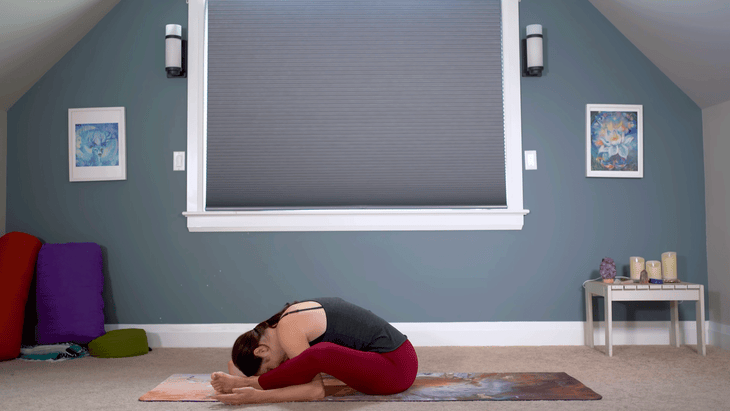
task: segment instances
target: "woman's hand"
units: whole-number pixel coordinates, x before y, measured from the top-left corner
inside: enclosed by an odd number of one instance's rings
[[[215,372],[211,374],[211,386],[215,389],[216,393],[232,393],[234,388],[253,387],[257,388],[254,379],[250,377],[243,377],[235,376],[221,372]]]
[[[234,405],[258,403],[262,402],[260,396],[263,391],[250,387],[246,387],[242,388],[234,388],[231,393],[227,394],[217,393],[210,397],[213,398],[227,405]]]
[[[268,390],[260,390],[252,387],[234,388],[231,393],[216,393],[209,397],[228,405],[250,404],[257,403],[272,403],[287,402],[310,401],[320,400],[325,397],[325,393],[321,378],[317,378],[309,383]]]

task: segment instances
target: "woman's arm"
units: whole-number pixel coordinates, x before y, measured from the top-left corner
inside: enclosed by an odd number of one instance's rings
[[[303,330],[306,325],[301,323],[307,321],[308,316],[288,316],[278,323],[277,330],[280,345],[289,358],[294,358],[310,347],[306,334]],[[315,399],[324,397],[324,384],[321,376],[319,373],[310,383],[293,386],[294,387],[310,386],[305,392],[302,388],[303,395],[307,397],[314,395]],[[276,390],[266,390],[270,392]]]
[[[217,394],[211,397],[217,400],[229,405],[249,404],[258,403],[271,403],[301,401],[309,401],[324,398],[325,392],[323,384],[319,376],[310,383],[269,390],[260,390],[249,387],[247,388],[235,388],[231,394]]]
[[[231,393],[236,388],[253,387],[251,388],[262,389],[258,382],[258,377],[256,376],[249,377],[233,375],[220,372],[215,372],[211,374],[211,386],[219,393]]]
[[[320,375],[318,375],[309,383],[267,390],[249,388],[234,388],[232,394],[218,394],[212,397],[227,404],[269,403],[299,401],[309,401],[323,398],[325,394],[324,384]],[[289,316],[279,322],[276,328],[280,345],[290,359],[296,357],[309,347],[309,343],[296,318]],[[258,385],[258,377],[250,377],[247,383],[252,384]]]

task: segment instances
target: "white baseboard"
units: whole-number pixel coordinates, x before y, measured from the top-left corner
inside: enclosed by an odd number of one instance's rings
[[[537,346],[560,345],[584,345],[584,322],[462,322],[440,323],[392,323],[395,327],[406,335],[414,346]],[[106,324],[106,331],[129,328],[145,329],[150,347],[178,348],[221,347],[230,348],[239,335],[253,328],[257,324]],[[644,322],[629,322],[613,321],[613,345],[669,345],[670,321]],[[730,327],[713,323],[705,328],[717,340],[705,339],[711,344],[730,350]],[[696,321],[680,321],[680,344],[697,344]],[[594,345],[603,345],[605,341],[604,321],[594,323]]]
[[[710,322],[709,331],[709,338],[708,340],[709,344],[716,346],[725,350],[730,350],[730,326],[714,322]]]

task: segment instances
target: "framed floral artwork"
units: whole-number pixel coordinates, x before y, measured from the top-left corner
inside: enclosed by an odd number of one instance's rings
[[[125,107],[107,107],[105,108],[77,108],[68,110],[69,122],[69,181],[74,182],[120,180],[126,180],[126,150]]]
[[[587,104],[586,109],[586,177],[643,178],[643,105],[621,105]]]

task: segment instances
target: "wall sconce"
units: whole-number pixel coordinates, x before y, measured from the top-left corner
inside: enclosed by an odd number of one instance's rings
[[[186,61],[187,41],[182,39],[182,29],[181,25],[173,24],[166,25],[165,50],[165,61],[167,76],[169,78],[186,78],[187,76],[186,70],[187,66]]]
[[[534,24],[526,26],[526,39],[522,40],[522,55],[523,59],[522,68],[522,77],[541,77],[544,68],[543,63],[543,42],[542,25],[538,24]]]

